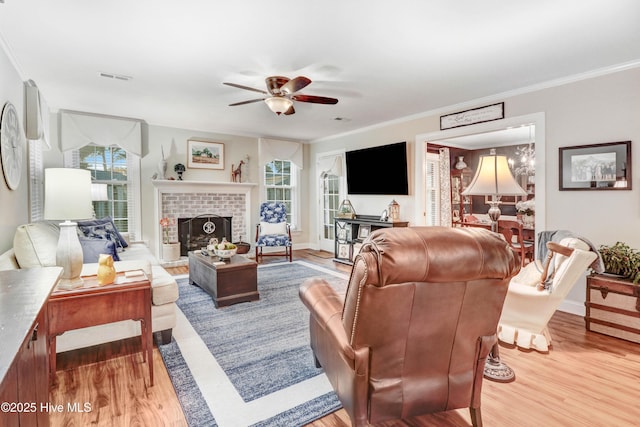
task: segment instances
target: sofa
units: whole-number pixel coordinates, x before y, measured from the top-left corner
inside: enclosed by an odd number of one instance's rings
[[[171,341],[172,329],[176,323],[176,301],[179,295],[176,281],[159,263],[146,245],[141,242],[130,242],[126,233],[117,233],[122,242],[119,250],[114,249],[116,245],[109,238],[83,235],[79,228],[79,234],[84,256],[82,276],[95,275],[98,267],[96,256],[100,253],[112,253],[116,261],[114,265],[117,271],[144,270],[151,282],[152,302],[152,332],[160,332],[162,343]],[[0,270],[42,267],[56,265],[56,251],[59,234],[59,228],[56,222],[42,221],[21,225],[16,229],[12,248],[0,255]],[[131,320],[79,329],[66,332],[57,338],[57,352],[61,352],[136,336],[140,334],[140,322]],[[112,220],[110,228],[114,228]]]

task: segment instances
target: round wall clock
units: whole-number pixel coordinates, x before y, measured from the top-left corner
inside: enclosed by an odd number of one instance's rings
[[[13,104],[7,101],[3,108],[0,120],[0,152],[3,171],[6,183],[11,190],[17,189],[20,182],[22,171],[23,144],[24,136],[22,127],[20,126],[18,114]]]

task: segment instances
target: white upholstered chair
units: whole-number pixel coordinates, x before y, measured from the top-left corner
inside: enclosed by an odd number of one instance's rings
[[[578,238],[568,237],[556,242],[546,243],[549,250],[547,259],[544,266],[539,260],[528,264],[515,276],[511,279],[498,328],[498,337],[500,341],[516,345],[521,348],[528,349],[533,349],[544,352],[548,350],[551,340],[547,325],[553,314],[580,277],[594,261],[597,257],[588,244]]]

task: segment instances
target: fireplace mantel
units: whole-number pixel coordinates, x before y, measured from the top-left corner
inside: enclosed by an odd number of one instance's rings
[[[223,182],[176,180],[153,180],[153,186],[162,193],[179,193],[202,192],[208,192],[212,190],[223,193],[244,193],[251,190],[251,188],[258,185],[255,183],[245,183]]]
[[[205,195],[235,195],[244,196],[240,199],[244,201],[244,209],[237,205],[238,201],[234,201],[236,215],[243,215],[244,227],[244,232],[240,233],[244,239],[248,239],[251,234],[251,218],[253,214],[251,204],[251,190],[259,184],[253,183],[243,183],[225,182],[174,180],[153,180],[155,204],[155,222],[156,226],[155,239],[156,254],[160,260],[162,256],[162,229],[159,223],[160,219],[164,216],[164,212],[163,200],[169,200],[163,195],[176,195],[179,199],[181,194]],[[213,211],[208,207],[204,207],[204,211],[193,214],[203,214],[216,213],[222,216],[228,216],[228,212],[217,212]],[[211,198],[203,203],[213,204]],[[193,201],[196,205],[201,202]],[[239,198],[231,198],[236,200]]]

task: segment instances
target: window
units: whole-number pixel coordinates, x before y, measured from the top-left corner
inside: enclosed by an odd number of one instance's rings
[[[285,160],[273,160],[265,165],[264,170],[264,182],[266,197],[266,201],[283,202],[287,210],[287,221],[291,224],[291,228],[295,229],[299,228],[298,222],[297,193],[297,181],[298,169],[291,161]]]
[[[321,238],[333,240],[335,235],[334,230],[335,225],[334,220],[340,204],[340,191],[341,177],[327,173],[324,173],[321,178],[322,186],[321,184],[323,201],[322,205],[323,215],[323,234]]]
[[[65,153],[65,166],[76,167],[90,171],[92,176],[92,182],[96,184],[107,184],[107,200],[93,201],[95,215],[98,219],[107,216],[112,217],[118,230],[130,233],[134,239],[140,234],[139,226],[140,210],[139,195],[139,157],[128,152],[117,146],[101,146],[90,144],[75,150],[71,150]]]
[[[430,226],[441,225],[441,217],[440,213],[441,209],[441,201],[440,196],[441,192],[440,185],[440,177],[439,173],[440,167],[439,156],[427,152],[425,160],[425,188],[426,206],[425,204],[426,225]]]
[[[44,216],[44,177],[43,154],[43,147],[44,143],[40,140],[29,140],[28,144],[29,162],[29,174],[30,220],[32,222],[43,220]]]

